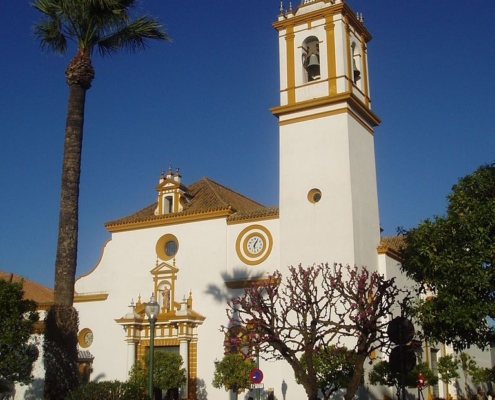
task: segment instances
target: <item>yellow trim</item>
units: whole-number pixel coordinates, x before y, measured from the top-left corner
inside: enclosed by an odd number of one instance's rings
[[[248,221],[252,222],[259,221],[264,221],[269,220],[276,219],[280,218],[278,214],[269,216],[254,217],[256,218],[249,217],[236,219],[231,221],[227,220],[227,225],[233,225],[238,224],[245,223]]]
[[[368,75],[367,54],[366,43],[363,35],[361,35],[361,36],[362,70],[363,88],[364,94],[365,104],[368,108],[370,105],[370,97],[368,81]]]
[[[334,105],[345,102],[355,107],[356,111],[349,110],[350,114],[356,117],[357,120],[364,119],[370,126],[376,126],[381,122],[380,118],[369,109],[365,107],[363,103],[351,93],[347,92],[336,96],[319,98],[306,101],[291,105],[273,107],[269,110],[277,117],[297,112],[306,111],[315,108]],[[312,119],[328,115],[334,115],[337,113],[347,112],[345,107],[338,110],[336,110],[308,115],[309,116],[300,117],[279,121],[279,126]],[[374,131],[365,124],[362,126],[366,127],[372,133]]]
[[[331,15],[326,17],[326,23],[325,28],[326,32],[327,50],[328,76],[328,93],[331,95],[335,95],[337,92],[337,77],[336,58],[335,35],[335,24],[333,20],[333,15]]]
[[[195,214],[180,215],[176,216],[173,214],[168,214],[148,220],[123,223],[114,225],[110,224],[104,225],[109,232],[117,232],[161,226],[173,225],[181,223],[186,223],[201,220],[215,219],[216,218],[227,217],[232,214],[232,210],[230,209],[225,209]]]
[[[377,253],[380,255],[384,254],[385,255],[397,261],[402,261],[399,252],[390,247],[386,246],[379,246],[377,249]]]
[[[287,80],[288,100],[288,104],[293,104],[296,102],[295,89],[296,86],[295,81],[295,53],[294,43],[295,35],[293,31],[293,26],[287,27],[286,35],[285,40],[286,38],[287,64]]]
[[[346,14],[343,19],[344,23],[344,28],[346,45],[344,51],[343,57],[345,57],[347,66],[346,77],[347,87],[349,91],[351,90],[354,85],[352,66],[351,42],[350,36],[351,30],[348,19]]]
[[[279,30],[285,29],[289,25],[295,26],[306,25],[311,26],[311,23],[316,20],[324,18],[329,15],[337,14],[343,11],[344,7],[343,3],[333,6],[321,9],[291,17],[290,19],[286,19],[274,22],[272,25],[275,29]],[[347,8],[350,10],[348,6]]]
[[[83,348],[87,348],[91,346],[92,343],[88,344],[86,343],[84,339],[86,334],[89,333],[93,334],[93,332],[88,328],[83,328],[78,334],[78,340],[79,346]]]
[[[155,247],[157,256],[164,261],[168,261],[174,258],[178,252],[179,250],[179,242],[176,236],[172,234],[169,233],[164,235],[159,238],[157,242]],[[166,254],[165,249],[166,244],[171,241],[172,241],[176,243],[176,251],[174,254],[170,255]]]
[[[273,239],[269,230],[265,227],[261,225],[250,225],[241,231],[238,236],[236,242],[236,251],[238,256],[241,261],[248,265],[256,265],[261,263],[267,259],[271,252],[273,245]],[[264,236],[258,232],[263,232],[266,236],[264,239],[265,244],[263,250],[261,254],[252,255],[252,259],[249,255],[250,254],[247,250],[247,241],[253,236],[257,234],[261,237]]]
[[[309,202],[315,204],[319,202],[321,198],[322,195],[321,190],[317,189],[318,188],[314,188],[310,190],[307,195],[307,198]],[[315,196],[318,195],[319,193],[320,198],[316,199]]]
[[[75,294],[74,299],[74,303],[90,302],[99,301],[103,301],[107,300],[108,296],[108,293],[100,293],[96,294]]]
[[[286,29],[289,25],[294,27],[306,24],[311,24],[311,22],[320,19],[336,14],[341,14],[347,16],[351,22],[351,24],[359,35],[364,35],[366,42],[372,39],[371,35],[364,25],[358,20],[354,12],[346,3],[342,2],[342,3],[295,16],[277,21],[272,24],[273,27],[279,31]]]

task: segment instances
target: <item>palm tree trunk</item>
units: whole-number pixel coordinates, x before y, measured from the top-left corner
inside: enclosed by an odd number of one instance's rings
[[[78,227],[78,213],[82,144],[85,100],[86,89],[76,85],[70,85],[63,158],[61,192],[58,241],[55,270],[54,304],[58,305],[69,306],[73,305],[75,275],[76,274]]]
[[[69,86],[69,94],[64,145],[59,222],[59,229],[55,267],[54,298],[54,305],[49,309],[45,322],[44,358],[45,362],[45,399],[53,400],[66,398],[70,392],[78,386],[77,349],[78,318],[77,311],[73,308],[74,288],[77,259],[78,219],[79,185],[80,177],[84,114],[86,91],[90,88],[94,73],[89,56],[80,52],[71,61],[66,71],[67,82]]]

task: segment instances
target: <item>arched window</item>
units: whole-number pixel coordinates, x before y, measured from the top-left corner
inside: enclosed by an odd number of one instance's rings
[[[309,82],[320,79],[320,63],[319,42],[318,38],[314,36],[310,36],[303,42],[302,47],[302,63],[304,68],[305,74],[304,81]]]
[[[357,83],[361,78],[361,70],[362,64],[361,59],[361,55],[358,49],[359,49],[356,43],[354,41],[351,46],[352,62],[352,79],[354,84],[358,84]]]

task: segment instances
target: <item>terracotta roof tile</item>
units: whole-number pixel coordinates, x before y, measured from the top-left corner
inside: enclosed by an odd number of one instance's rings
[[[24,293],[23,298],[32,300],[39,304],[53,303],[53,290],[45,286],[25,278],[17,274],[0,271],[0,279],[12,282],[18,282],[23,281],[23,289]]]
[[[106,228],[131,223],[164,220],[181,216],[198,215],[209,212],[220,211],[227,211],[230,215],[229,220],[247,219],[250,214],[254,218],[260,218],[264,216],[269,216],[278,215],[278,208],[274,207],[267,207],[236,192],[208,178],[204,177],[199,180],[187,186],[187,195],[191,200],[184,207],[183,212],[167,214],[158,216],[154,214],[157,204],[156,202],[134,213],[122,218],[105,223]]]
[[[386,254],[396,260],[400,262],[401,260],[400,252],[401,248],[404,244],[404,235],[396,235],[394,236],[386,236],[381,238],[380,244],[377,249],[379,254]]]
[[[273,217],[278,217],[279,213],[279,206],[265,207],[264,206],[256,209],[241,212],[237,212],[228,217],[228,222],[237,221],[248,220],[253,219]]]
[[[387,247],[392,249],[396,251],[399,251],[401,247],[402,247],[404,243],[404,239],[403,235],[396,235],[392,236],[386,236],[381,238],[380,248],[381,247]]]

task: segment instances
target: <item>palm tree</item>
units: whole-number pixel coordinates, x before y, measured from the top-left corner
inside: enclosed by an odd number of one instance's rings
[[[87,90],[91,87],[94,74],[91,58],[95,48],[103,56],[125,49],[131,51],[145,49],[148,39],[171,40],[157,20],[148,16],[142,16],[132,19],[130,12],[139,0],[35,0],[31,5],[43,14],[42,18],[34,27],[34,33],[39,40],[42,49],[62,54],[67,52],[69,41],[74,42],[77,48],[76,54],[70,61],[65,73],[69,91],[68,105],[66,121],[62,174],[58,240],[55,267],[54,296],[54,304],[47,317],[46,347],[52,349],[52,362],[46,363],[45,398],[65,398],[65,394],[77,383],[77,314],[73,308],[74,288],[77,257],[78,219],[78,205],[85,99]],[[67,384],[62,384],[60,377],[71,375],[68,371],[72,371],[73,378],[66,378]],[[58,370],[49,372],[50,365],[56,365]],[[52,382],[55,387],[51,390]]]

